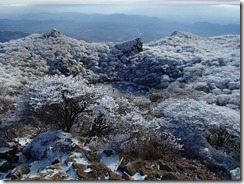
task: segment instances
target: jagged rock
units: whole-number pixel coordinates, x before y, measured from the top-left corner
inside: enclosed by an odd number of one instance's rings
[[[134,163],[129,163],[127,164],[126,165],[126,172],[132,176],[136,174],[137,170],[137,167],[136,169]]]
[[[128,56],[136,54],[143,51],[143,44],[140,38],[137,38],[137,39],[125,42],[124,42],[117,44],[114,46],[117,51],[113,51],[115,55],[119,56],[121,58],[123,56]]]
[[[50,33],[49,34],[50,36],[56,38],[60,36],[61,35],[59,31],[56,29],[52,29]]]
[[[22,175],[27,174],[31,171],[30,170],[29,167],[24,164],[20,164],[22,165],[17,166],[12,175],[12,179],[21,179]]]
[[[174,31],[171,35],[171,36],[175,36],[179,37],[188,38],[197,37],[197,36],[187,32],[178,31]]]

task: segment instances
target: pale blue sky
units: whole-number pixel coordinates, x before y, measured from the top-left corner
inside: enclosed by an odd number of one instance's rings
[[[114,13],[135,14],[152,16],[156,16],[161,18],[168,19],[176,21],[186,21],[190,22],[203,21],[225,23],[238,23],[240,20],[240,1],[234,0],[0,0],[0,18],[6,15],[13,15],[17,13],[44,12],[57,12],[55,13],[65,12],[97,13],[111,14]]]
[[[38,4],[47,3],[47,4],[51,3],[64,4],[143,4],[170,4],[240,4],[240,1],[234,0],[23,0],[1,0],[0,3],[2,5],[7,5],[16,6],[21,5]]]

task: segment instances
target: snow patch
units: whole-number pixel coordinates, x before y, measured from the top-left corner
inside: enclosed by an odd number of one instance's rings
[[[100,161],[110,169],[112,170],[110,171],[116,172],[116,170],[117,170],[120,159],[119,155],[115,154],[111,155],[110,157],[108,156],[104,153],[102,153],[101,158],[101,160]]]
[[[85,155],[83,153],[73,152],[70,156],[71,159],[72,157],[74,161],[79,164],[85,165],[89,165],[89,161]]]
[[[148,176],[146,175],[141,175],[138,171],[136,174],[131,177],[135,180],[146,180],[144,179]]]
[[[240,180],[241,176],[240,173],[241,175],[240,170],[240,169],[238,166],[238,168],[231,170],[230,173],[232,177],[232,180]]]
[[[83,172],[88,173],[92,171],[92,169],[90,168],[85,169]]]

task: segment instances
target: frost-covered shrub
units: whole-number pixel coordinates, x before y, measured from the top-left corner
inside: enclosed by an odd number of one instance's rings
[[[18,109],[23,119],[23,116],[33,116],[39,119],[42,123],[55,125],[57,128],[61,128],[65,131],[70,132],[72,126],[77,122],[80,115],[87,113],[95,116],[91,117],[96,118],[100,112],[101,113],[108,118],[107,113],[112,102],[110,104],[106,104],[106,100],[104,96],[103,91],[101,88],[90,85],[83,79],[76,77],[68,76],[70,77],[60,76],[46,76],[42,80],[35,82],[26,90],[20,96],[18,102]],[[113,99],[107,99],[108,101]]]
[[[240,160],[240,146],[239,141],[239,137],[229,133],[229,131],[224,127],[220,126],[216,126],[211,128],[206,131],[205,136],[209,144],[218,150],[221,150],[227,154],[230,155],[237,160]]]
[[[174,99],[170,99],[160,103],[154,110],[154,114],[162,120],[161,127],[162,129],[166,129],[172,132],[176,137],[181,138],[180,142],[184,144],[184,152],[191,157],[199,157],[206,160],[210,160],[219,165],[221,160],[221,165],[228,169],[238,166],[239,162],[238,158],[240,157],[240,152],[236,150],[240,144],[240,115],[237,111],[224,107],[208,104],[202,101],[197,101],[190,99],[179,100]],[[218,129],[219,133],[216,133]]]
[[[147,160],[154,160],[159,159],[167,155],[170,156],[176,156],[176,152],[177,153],[181,150],[183,145],[182,145],[178,142],[179,140],[171,133],[166,131],[160,132],[155,132],[147,131],[143,130],[145,131],[139,131],[132,134],[128,140],[124,142],[123,147],[124,147],[123,154],[127,156],[125,157],[135,158],[139,158]]]
[[[13,108],[13,101],[9,99],[0,97],[0,115],[1,115],[9,111],[10,111],[11,108]]]

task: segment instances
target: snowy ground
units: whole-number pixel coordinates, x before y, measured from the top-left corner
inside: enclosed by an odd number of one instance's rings
[[[141,40],[137,39],[121,43],[88,43],[57,34],[55,37],[41,34],[33,34],[28,37],[0,44],[0,101],[0,112],[4,109],[6,102],[12,103],[12,112],[16,105],[16,97],[36,80],[42,79],[46,75],[60,74],[80,76],[92,83],[98,83],[100,86],[99,90],[105,90],[103,83],[110,87],[111,91],[105,91],[107,97],[98,102],[102,104],[109,101],[112,111],[120,106],[124,115],[111,121],[119,124],[118,137],[124,137],[123,141],[140,139],[129,139],[127,134],[141,126],[149,131],[157,125],[157,130],[172,132],[175,137],[179,138],[180,142],[184,147],[186,155],[202,159],[215,165],[233,179],[240,179],[240,35],[226,35],[214,37],[201,37],[192,34],[177,31],[170,36],[143,46]],[[139,172],[135,172],[126,177],[117,170],[122,158],[119,154],[114,152],[110,155],[105,154],[98,143],[96,155],[98,157],[95,164],[89,159],[91,155],[90,150],[69,134],[59,131],[48,131],[35,137],[27,136],[18,136],[22,132],[19,130],[15,132],[6,133],[8,138],[17,143],[19,161],[15,163],[15,167],[21,164],[26,164],[31,171],[22,176],[21,179],[40,179],[73,180],[92,178],[109,179],[123,176],[133,180],[141,180],[150,177]],[[13,126],[18,119],[18,114],[14,113],[7,115],[3,113],[1,117],[1,138],[5,140],[5,128]],[[0,147],[0,154],[11,152],[9,148]],[[10,172],[0,173],[0,177],[10,179]],[[120,91],[121,99],[125,98],[125,93],[128,99],[118,102],[119,97],[114,97],[118,94],[116,90]],[[0,158],[0,168],[7,164],[6,159]],[[98,167],[105,172],[101,174],[97,171]],[[7,144],[3,141],[2,145]]]

